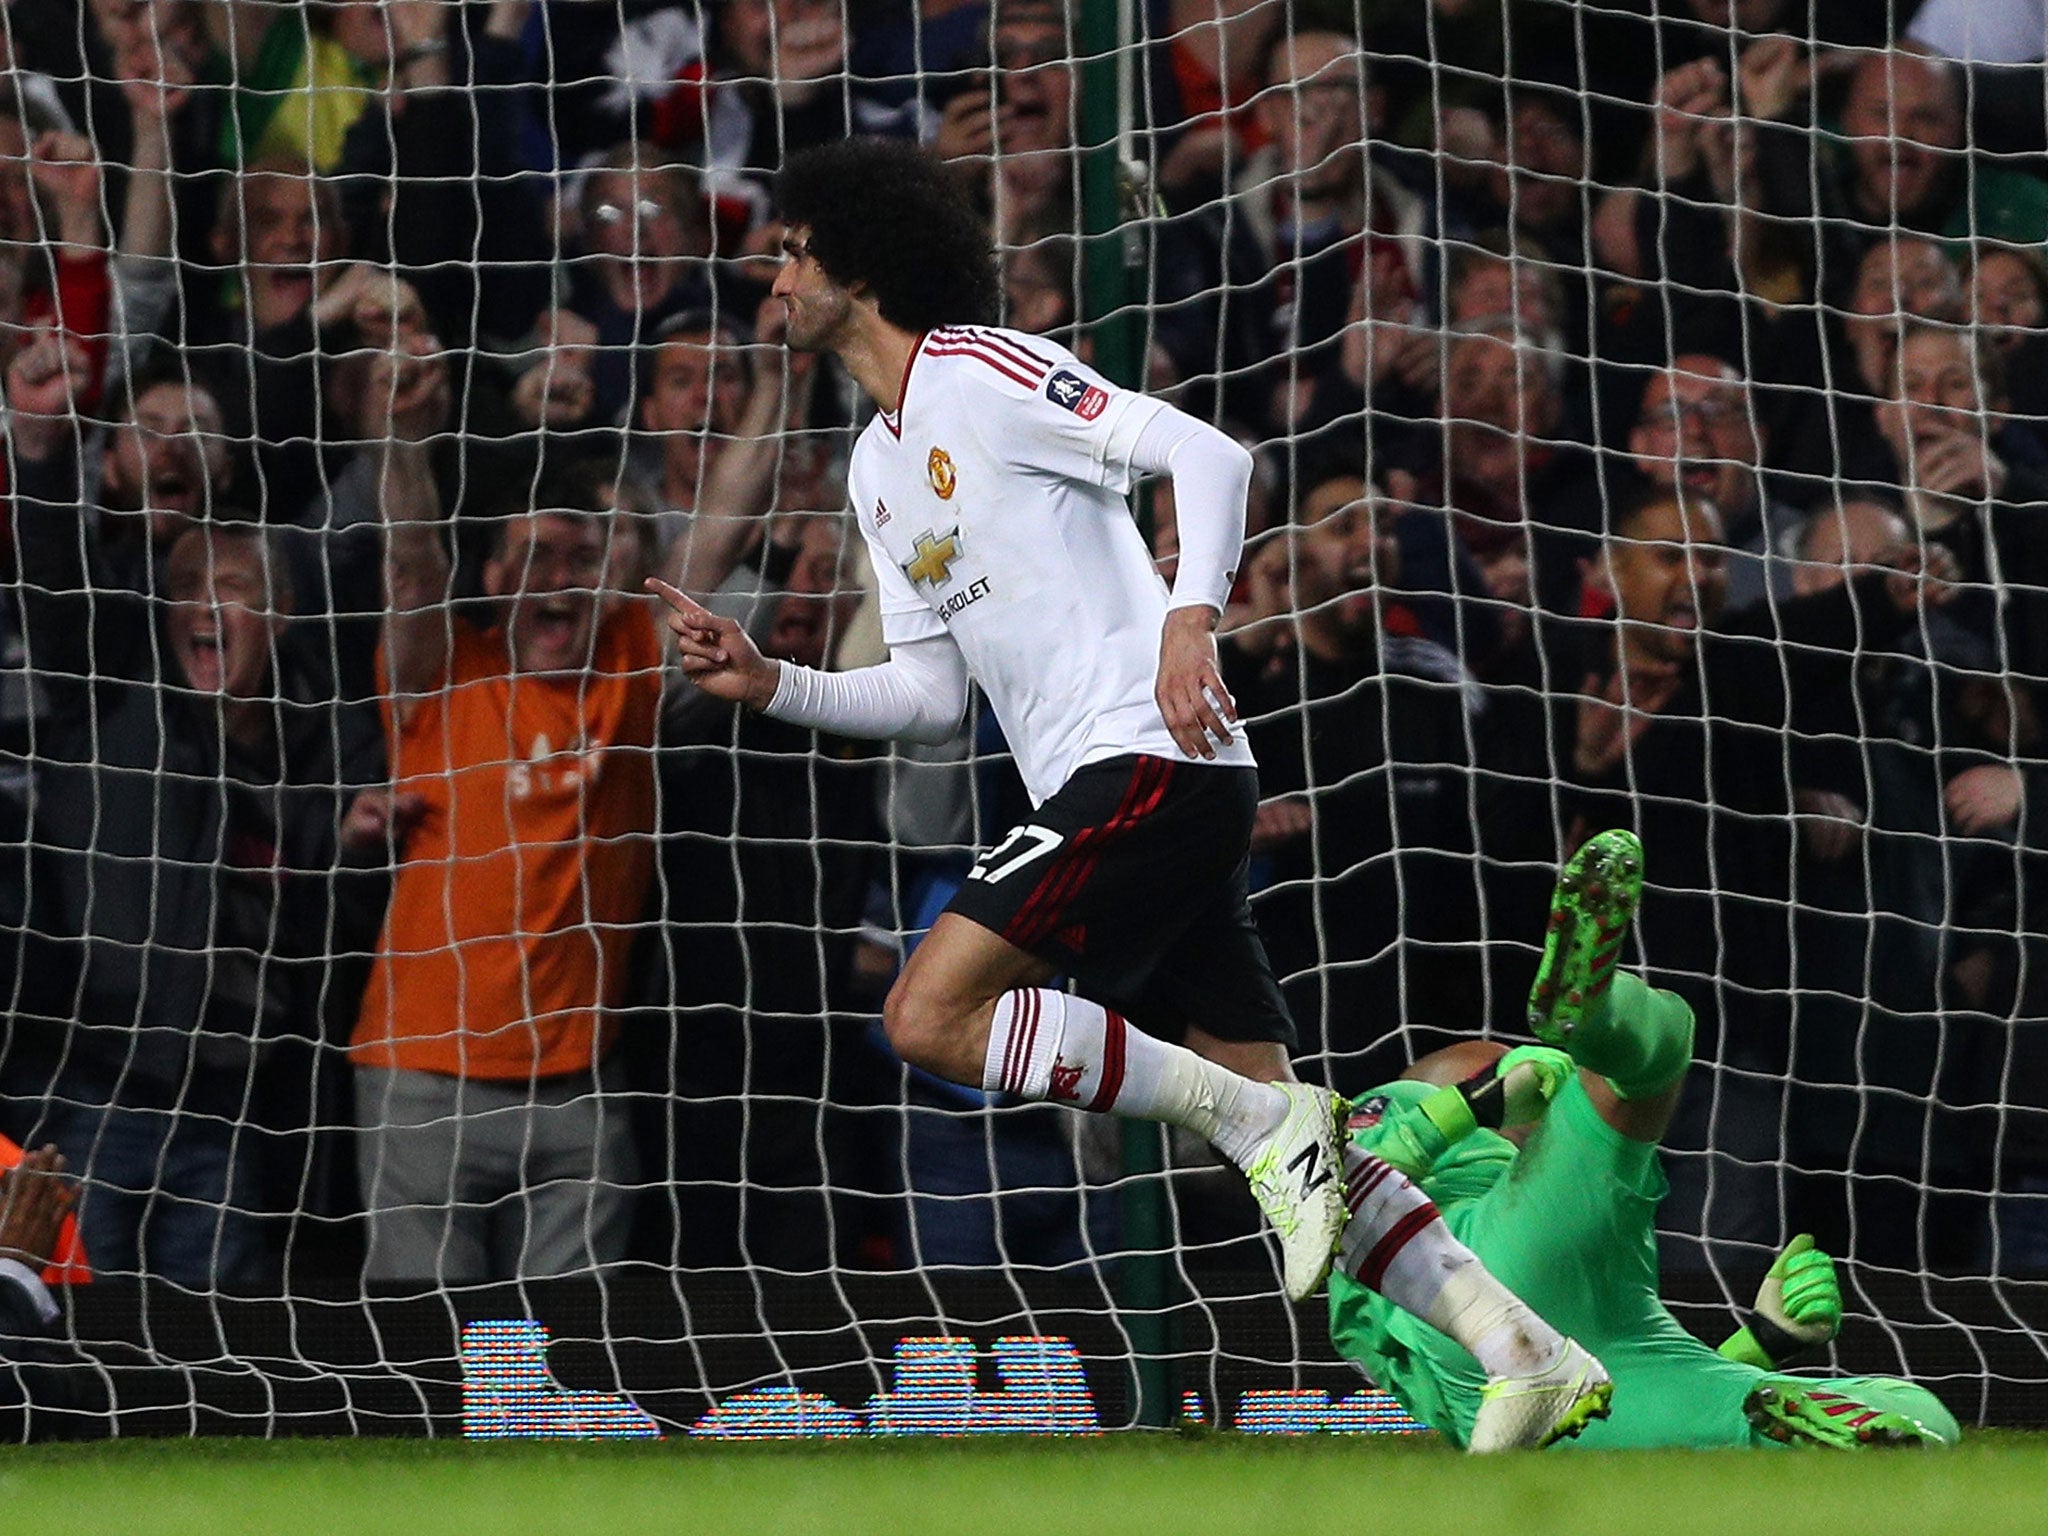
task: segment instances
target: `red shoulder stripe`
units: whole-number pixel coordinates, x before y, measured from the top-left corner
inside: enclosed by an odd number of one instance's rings
[[[985,329],[951,328],[939,334],[947,343],[978,345],[1003,357],[1026,371],[1042,374],[1051,370],[1052,364],[1003,335]]]
[[[1039,381],[999,356],[969,345],[944,345],[935,342],[927,345],[926,352],[934,356],[971,358],[982,363],[1029,390],[1036,390]]]
[[[1015,358],[1021,363],[1042,371],[1051,371],[1052,361],[1040,357],[1009,337],[997,333],[984,331],[980,333],[978,339]]]

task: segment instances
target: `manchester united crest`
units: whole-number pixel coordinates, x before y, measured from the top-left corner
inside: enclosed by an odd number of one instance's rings
[[[943,500],[950,500],[954,494],[957,482],[954,464],[946,450],[935,446],[930,451],[927,462],[928,481],[936,495]]]

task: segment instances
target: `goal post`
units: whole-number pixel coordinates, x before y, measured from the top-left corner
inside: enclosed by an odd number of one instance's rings
[[[1135,5],[1117,0],[1084,10],[1078,40],[1083,61],[1080,153],[1085,257],[1081,289],[1083,317],[1095,347],[1095,365],[1111,382],[1142,388],[1145,340],[1141,320],[1133,305],[1140,254],[1131,224],[1132,149],[1139,106],[1133,69]],[[1140,1424],[1169,1425],[1182,1409],[1173,1394],[1168,1319],[1175,1281],[1169,1260],[1170,1224],[1160,1177],[1164,1169],[1160,1127],[1130,1121],[1121,1127],[1121,1166],[1126,1182],[1120,1205],[1125,1258],[1119,1296],[1130,1309],[1126,1323],[1137,1358]]]

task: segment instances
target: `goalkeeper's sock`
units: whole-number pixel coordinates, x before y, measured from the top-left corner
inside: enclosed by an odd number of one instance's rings
[[[1212,1142],[1227,1157],[1242,1166],[1287,1114],[1287,1098],[1271,1084],[1254,1082],[1180,1047],[1149,1037],[1115,1013],[1089,1000],[1042,988],[1009,991],[996,1001],[983,1076],[983,1089],[1184,1127]]]
[[[1569,1053],[1579,1065],[1607,1079],[1624,1100],[1647,1098],[1669,1089],[1684,1076],[1693,1056],[1694,1020],[1690,1006],[1674,993],[1649,987],[1640,977],[1617,970],[1607,995],[1591,1008],[1569,1038]]]
[[[1378,1158],[1348,1147],[1345,1154],[1347,1200],[1352,1212],[1341,1237],[1339,1264],[1346,1274],[1433,1327],[1466,1349],[1491,1378],[1536,1375],[1556,1364],[1566,1345],[1563,1337],[1488,1272],[1475,1254],[1451,1234],[1433,1203],[1412,1181]]]

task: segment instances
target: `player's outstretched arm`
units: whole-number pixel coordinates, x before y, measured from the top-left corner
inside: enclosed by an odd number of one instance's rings
[[[738,622],[712,614],[657,577],[647,584],[671,609],[667,623],[676,637],[679,664],[684,674],[711,696],[742,704],[786,722],[843,736],[942,743],[956,735],[966,710],[969,680],[965,663],[951,637],[943,633],[895,645],[887,662],[846,672],[829,672],[763,657]]]
[[[1833,1259],[1817,1247],[1812,1235],[1800,1234],[1780,1253],[1762,1284],[1750,1322],[1722,1345],[1719,1354],[1767,1370],[1779,1370],[1830,1343],[1839,1332],[1842,1318],[1842,1297]]]

